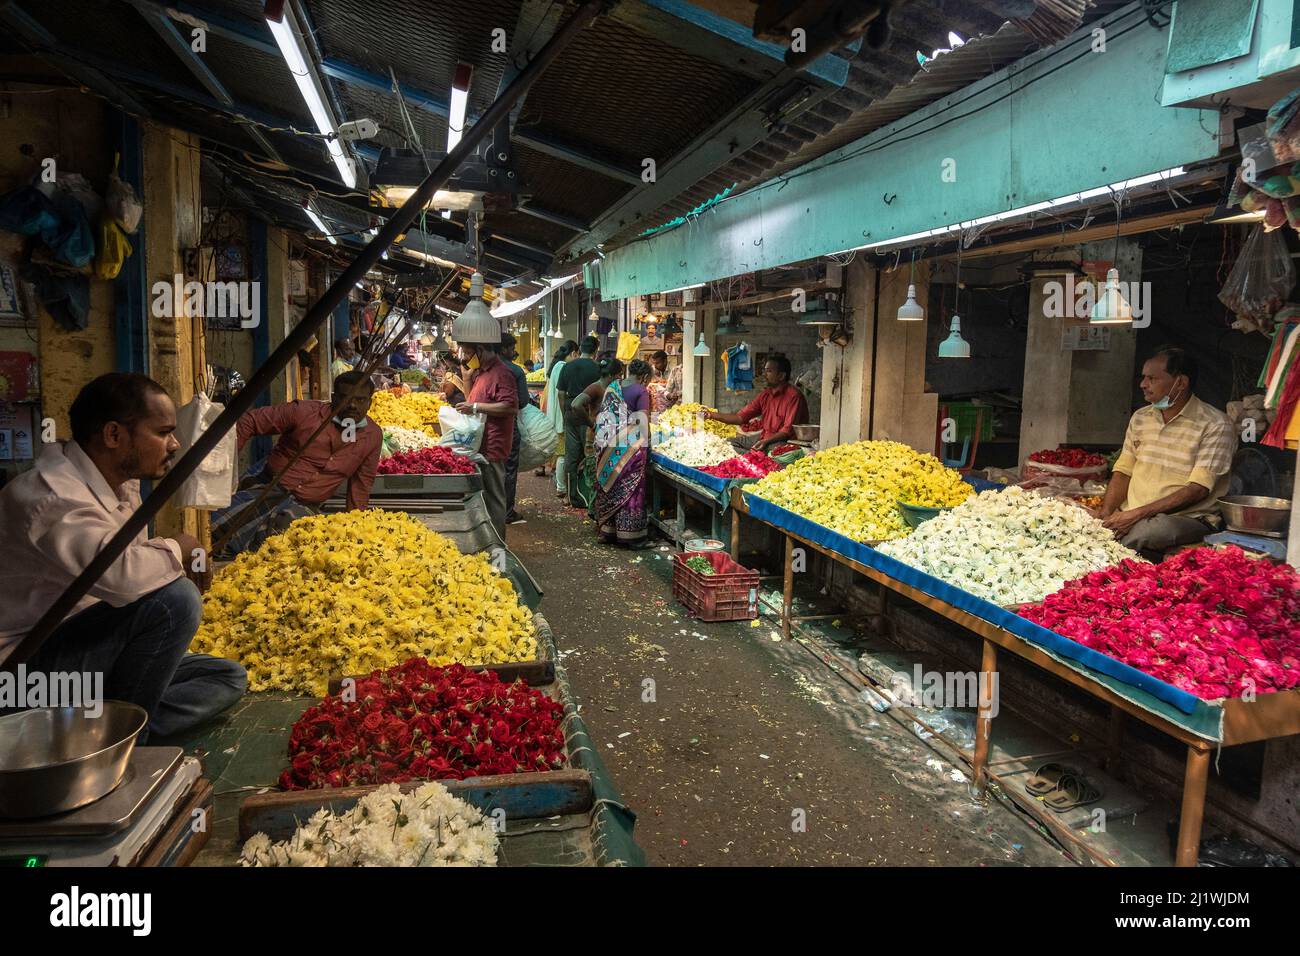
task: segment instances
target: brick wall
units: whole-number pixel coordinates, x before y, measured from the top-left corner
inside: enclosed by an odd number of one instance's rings
[[[718,349],[708,361],[716,363],[718,387],[712,403],[723,412],[736,412],[754,399],[761,388],[761,363],[765,355],[775,352],[782,352],[791,360],[794,376],[798,377],[802,371],[808,371],[805,380],[820,386],[823,349],[818,347],[818,333],[815,327],[799,326],[792,314],[764,315],[745,318],[744,324],[750,331],[740,335],[717,335]],[[748,343],[751,349],[751,357],[756,361],[755,391],[728,391],[725,387],[720,358],[721,352],[742,342]],[[804,389],[809,405],[810,423],[818,423],[820,414],[820,400],[817,394],[811,394]]]

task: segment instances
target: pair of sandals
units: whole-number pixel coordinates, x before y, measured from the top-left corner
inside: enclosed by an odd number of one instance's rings
[[[1079,769],[1065,764],[1052,762],[1038,767],[1025,783],[1026,791],[1038,798],[1047,806],[1059,813],[1100,801],[1104,795],[1101,789],[1085,777]]]

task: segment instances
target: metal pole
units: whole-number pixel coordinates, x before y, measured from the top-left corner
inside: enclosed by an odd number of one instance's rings
[[[66,589],[7,658],[2,669],[9,670],[32,657],[69,612],[122,553],[245,412],[252,407],[257,395],[270,386],[276,375],[293,359],[389,246],[407,230],[434,194],[475,150],[478,144],[503,120],[507,119],[513,106],[562,51],[601,12],[606,0],[588,0],[555,34],[439,164],[378,232],[249,380],[244,389],[157,485],[152,493],[128,519],[108,543]]]

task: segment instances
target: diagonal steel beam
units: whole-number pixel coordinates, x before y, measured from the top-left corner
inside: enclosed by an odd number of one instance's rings
[[[517,129],[512,138],[515,143],[525,145],[536,151],[562,160],[576,166],[631,185],[640,185],[642,180],[639,172],[598,158],[585,151],[567,145],[535,129]]]
[[[0,21],[6,24],[24,43],[37,52],[45,56],[75,81],[94,91],[128,112],[146,118],[150,116],[150,111],[136,99],[112,81],[99,70],[65,54],[59,41],[12,0],[0,0]]]
[[[234,99],[224,85],[182,35],[173,22],[164,12],[135,2],[137,11],[203,87],[215,98],[229,107],[234,106]],[[258,143],[270,158],[283,162],[283,158],[269,140],[260,130],[250,126],[246,130],[247,134]]]
[[[545,209],[530,202],[518,204],[517,211],[531,216],[563,227],[579,233],[585,233],[590,227],[586,223],[572,217]]]

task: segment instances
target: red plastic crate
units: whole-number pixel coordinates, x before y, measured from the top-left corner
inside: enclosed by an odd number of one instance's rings
[[[692,616],[709,622],[753,619],[757,617],[759,574],[734,562],[725,552],[683,552],[674,556],[672,583],[674,597],[686,606]],[[715,575],[704,575],[688,567],[685,562],[696,555],[708,559],[715,571]]]

